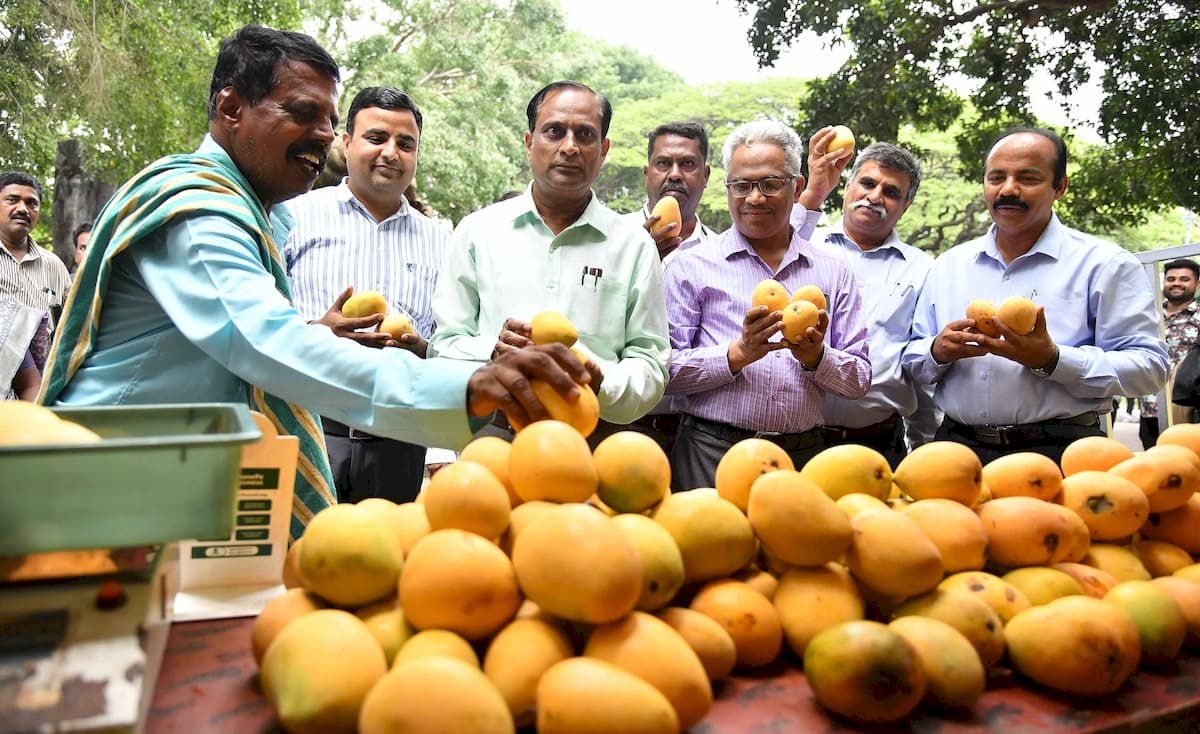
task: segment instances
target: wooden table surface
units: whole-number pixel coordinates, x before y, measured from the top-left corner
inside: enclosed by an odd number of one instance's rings
[[[703,721],[691,729],[692,734],[747,734],[879,732],[913,732],[919,734],[965,734],[989,732],[1087,733],[1136,732],[1143,734],[1169,732],[1200,733],[1200,656],[1188,655],[1169,670],[1140,670],[1116,695],[1096,701],[1077,701],[1029,686],[1004,669],[994,669],[987,691],[968,716],[936,716],[923,709],[904,723],[865,729],[831,718],[816,703],[802,673],[786,660],[751,675],[741,675],[719,685],[715,705]],[[280,731],[257,686],[256,667],[249,646],[252,617],[214,621],[173,624],[145,729],[147,734],[251,734]]]

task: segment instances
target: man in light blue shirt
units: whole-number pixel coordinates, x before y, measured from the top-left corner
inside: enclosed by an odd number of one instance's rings
[[[366,87],[352,101],[342,139],[348,174],[339,185],[316,189],[287,203],[296,220],[282,251],[299,313],[310,321],[322,320],[337,334],[369,346],[406,349],[423,358],[433,329],[431,298],[448,230],[410,205],[404,194],[416,174],[423,123],[420,109],[407,94],[393,87]],[[327,416],[322,421],[339,500],[355,501],[376,495],[399,502],[413,501],[421,489],[426,459],[426,447],[362,432]],[[356,291],[373,290],[382,293],[390,312],[406,315],[416,331],[396,339],[374,329],[384,315],[349,320],[340,313],[349,287]],[[452,452],[432,448],[434,461],[453,461]]]
[[[421,444],[461,446],[497,408],[512,412],[523,421],[547,416],[528,384],[531,378],[545,379],[570,400],[578,395],[574,380],[587,382],[589,375],[561,344],[504,355],[486,366],[443,360],[422,360],[403,349],[369,349],[339,337],[325,326],[307,324],[290,302],[290,288],[276,244],[285,240],[292,219],[282,202],[309,189],[326,160],[337,122],[338,70],[331,57],[307,35],[250,25],[221,42],[208,105],[209,134],[195,153],[161,158],[121,187],[97,218],[89,255],[78,274],[47,369],[40,398],[45,404],[90,405],[247,401],[266,413],[278,429],[301,439],[291,531],[297,537],[313,514],[336,500],[316,412],[379,435]]]
[[[1009,453],[1034,450],[1058,461],[1066,445],[1083,436],[1104,434],[1103,414],[1112,410],[1112,396],[1158,393],[1167,377],[1169,362],[1159,330],[1155,290],[1138,261],[1124,249],[1061,224],[1052,207],[1067,189],[1065,142],[1053,131],[1023,128],[1004,133],[989,150],[984,164],[984,198],[994,222],[987,235],[954,247],[937,258],[917,305],[912,340],[902,359],[919,380],[936,385],[935,403],[946,415],[935,437],[971,445],[984,462]],[[965,314],[969,301],[986,298],[997,305],[1009,296],[1027,296],[1039,306],[1033,332],[1022,336],[1000,322],[998,338],[983,334]]]
[[[901,357],[910,339],[914,309],[934,259],[929,254],[901,241],[895,227],[914,199],[921,181],[921,165],[908,151],[891,143],[875,142],[859,153],[845,187],[841,221],[831,227],[814,231],[812,242],[823,243],[844,255],[850,263],[858,283],[867,323],[872,384],[867,394],[855,401],[831,393],[826,397],[824,413],[826,444],[858,443],[876,449],[895,467],[907,452],[906,441],[912,448],[932,440],[940,421],[932,402],[932,385],[916,384],[902,368]]]
[[[589,357],[589,365],[604,424],[593,434],[594,440],[646,414],[661,399],[667,378],[668,343],[666,313],[658,252],[646,231],[603,205],[591,189],[609,148],[607,133],[612,108],[604,98],[578,82],[560,80],[535,93],[527,108],[528,131],[523,136],[534,180],[522,195],[492,205],[463,218],[452,236],[435,291],[434,314],[438,326],[430,345],[432,354],[480,363],[531,346],[529,319],[544,309],[564,314],[579,330],[579,346]],[[506,426],[496,427],[510,437]]]

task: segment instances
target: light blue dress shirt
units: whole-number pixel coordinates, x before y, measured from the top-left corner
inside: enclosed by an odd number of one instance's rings
[[[907,438],[914,447],[932,440],[941,420],[932,402],[932,385],[915,383],[902,369],[901,357],[910,339],[915,307],[934,259],[929,254],[901,241],[894,229],[877,247],[864,251],[847,235],[840,222],[834,226],[814,233],[811,241],[824,244],[845,256],[855,274],[862,299],[864,318],[867,324],[872,378],[871,389],[861,398],[852,402],[834,394],[827,395],[824,413],[826,425],[859,428],[880,422],[897,413],[905,418]]]
[[[1168,357],[1159,331],[1156,292],[1134,255],[1116,245],[1064,226],[1054,215],[1032,249],[1006,266],[995,242],[995,226],[983,237],[956,246],[937,257],[916,307],[912,340],[903,358],[919,380],[936,384],[935,401],[948,417],[967,425],[1012,425],[1073,416],[1089,411],[1110,412],[1112,396],[1157,393],[1168,375]],[[1044,308],[1049,332],[1060,351],[1059,363],[1049,378],[1041,378],[1016,362],[993,355],[967,358],[939,366],[930,354],[932,342],[947,322],[965,318],[966,305],[973,299],[988,299],[997,304],[1012,295],[1026,296]]]
[[[462,447],[484,421],[467,418],[465,384],[478,365],[450,360],[422,360],[403,349],[371,349],[338,337],[324,326],[309,325],[277,290],[250,236],[230,220],[216,214],[188,216],[157,232],[150,240],[117,256],[94,349],[63,391],[58,402],[73,406],[160,403],[246,401],[250,384],[318,413],[379,435],[422,445]],[[277,243],[283,242],[292,222],[285,205],[277,205],[270,214]],[[209,137],[199,151],[220,150]]]

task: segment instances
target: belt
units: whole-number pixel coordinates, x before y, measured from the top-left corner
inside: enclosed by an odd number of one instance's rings
[[[632,422],[633,424],[654,432],[670,434],[676,433],[680,422],[680,418],[679,414],[669,413],[671,414],[649,414]]]
[[[326,434],[337,437],[347,438],[353,441],[358,441],[379,440],[382,438],[326,417],[322,417],[323,430]]]
[[[974,440],[980,444],[1002,446],[1012,446],[1035,443],[1049,437],[1063,437],[1054,435],[1053,429],[1063,427],[1087,428],[1100,426],[1099,415],[1093,411],[1066,418],[1047,420],[1029,424],[1007,425],[969,425],[963,424],[948,417],[944,418],[943,425],[948,431]]]
[[[683,413],[680,418],[680,424],[689,425],[699,431],[728,442],[733,443],[749,438],[760,438],[773,442],[788,452],[817,447],[825,442],[820,426],[798,433],[786,433],[749,430]]]
[[[893,434],[900,420],[899,414],[895,414],[880,422],[857,428],[852,428],[837,426],[824,426],[823,431],[826,439],[830,441],[843,441],[868,438],[874,438],[882,436],[889,436]]]

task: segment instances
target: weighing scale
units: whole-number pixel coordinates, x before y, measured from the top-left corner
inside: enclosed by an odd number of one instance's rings
[[[149,706],[169,627],[165,614],[166,580],[159,570],[160,547],[151,546],[116,550],[53,552],[0,558],[0,733],[55,732],[135,732]]]

